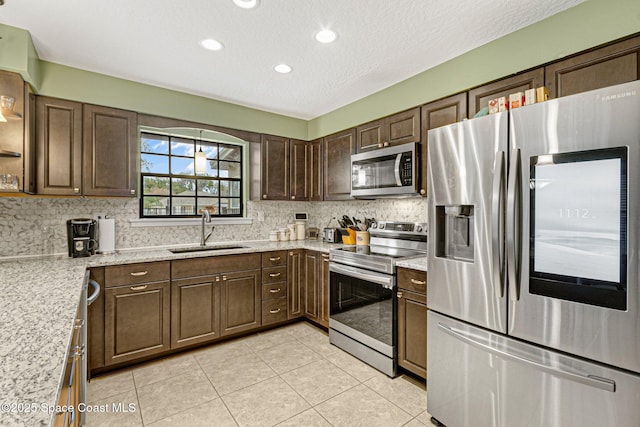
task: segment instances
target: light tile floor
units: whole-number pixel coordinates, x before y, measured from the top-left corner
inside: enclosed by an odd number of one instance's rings
[[[88,407],[94,410],[87,415],[88,426],[310,426],[408,426],[412,427],[433,426],[426,410],[425,384],[405,375],[391,379],[329,343],[328,334],[304,321],[269,331],[202,348],[94,378],[88,386]]]

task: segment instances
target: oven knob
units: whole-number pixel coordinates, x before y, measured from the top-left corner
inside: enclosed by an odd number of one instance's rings
[[[378,224],[380,225],[378,226],[380,229],[384,229],[385,228],[385,224],[384,223],[380,223],[382,224]]]
[[[422,226],[418,225],[416,227],[416,232],[422,232],[423,230]]]

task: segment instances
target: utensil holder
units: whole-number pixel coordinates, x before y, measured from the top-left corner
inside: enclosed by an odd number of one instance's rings
[[[370,235],[368,231],[356,231],[356,243],[354,243],[358,246],[369,246],[370,242]]]

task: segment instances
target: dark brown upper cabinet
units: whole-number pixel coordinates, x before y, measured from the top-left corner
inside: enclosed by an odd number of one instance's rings
[[[413,142],[421,142],[420,108],[417,107],[412,109],[388,116],[384,118],[361,125],[356,128],[357,136],[357,151],[358,153],[390,146]]]
[[[635,37],[603,47],[553,63],[545,67],[545,84],[549,89],[552,98],[570,95],[596,89],[637,80],[640,76],[640,37]]]
[[[314,201],[319,201],[323,200],[323,139],[319,138],[308,143],[309,145],[309,153],[307,167],[308,168],[309,200]]]
[[[529,89],[540,87],[544,85],[544,69],[543,67],[531,70],[509,77],[472,89],[468,93],[468,117],[471,118],[479,111],[488,105],[488,100],[504,96],[508,96],[513,93],[523,92]]]
[[[420,193],[423,197],[427,195],[427,179],[428,141],[428,130],[458,122],[467,117],[467,93],[465,92],[435,101],[422,106],[422,127],[423,141],[421,145],[421,169],[420,178],[421,182],[420,189]]]
[[[355,153],[356,137],[356,129],[353,128],[324,137],[323,141],[324,163],[323,171],[324,191],[324,200],[342,200],[351,199],[351,171],[350,156]]]
[[[37,193],[51,195],[82,195],[82,103],[40,96],[36,100],[36,118],[37,176]]]
[[[308,141],[297,140],[291,139],[290,144],[290,200],[303,201],[309,200],[309,154],[310,149]]]
[[[137,132],[137,113],[118,109],[85,104],[83,108],[83,191],[86,196],[135,196],[137,184],[137,161],[138,155]]]
[[[289,200],[290,192],[290,173],[289,169],[290,157],[290,140],[287,138],[269,135],[263,135],[261,143],[261,172],[262,200]]]

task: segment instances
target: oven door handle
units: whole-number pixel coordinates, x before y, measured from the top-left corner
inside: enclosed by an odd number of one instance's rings
[[[384,288],[393,289],[394,285],[394,281],[393,276],[372,272],[358,268],[346,266],[330,262],[330,272],[334,272],[358,279],[367,281],[382,285]]]

